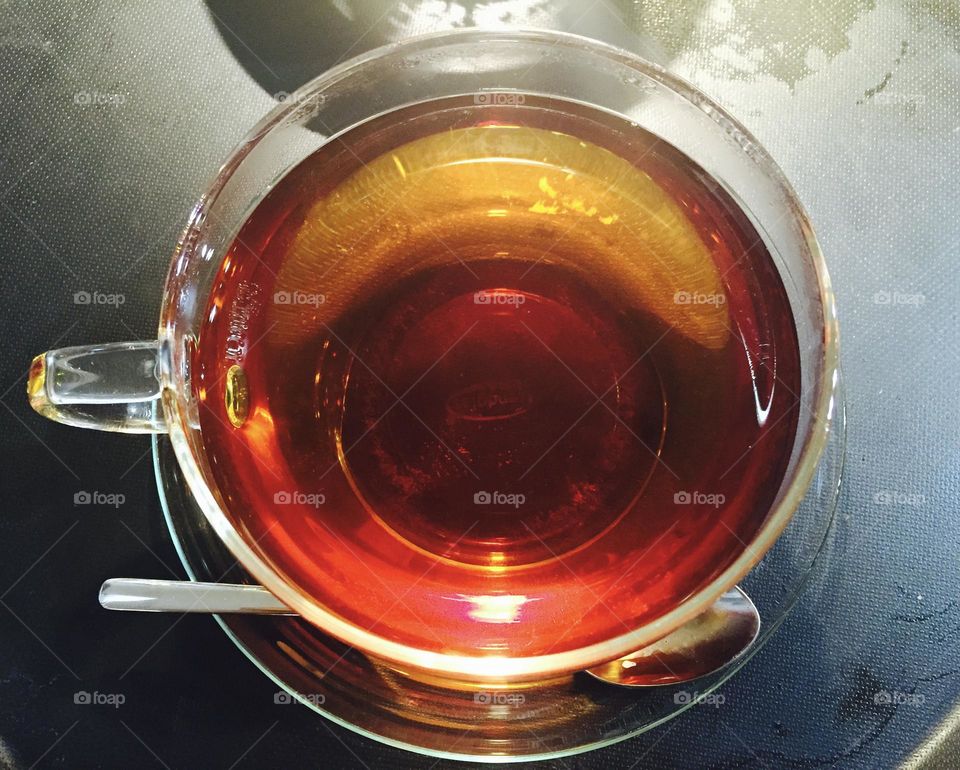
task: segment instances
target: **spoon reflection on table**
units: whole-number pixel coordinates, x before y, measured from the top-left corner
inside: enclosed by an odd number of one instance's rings
[[[679,684],[712,673],[738,658],[750,648],[759,633],[760,616],[752,601],[740,588],[735,587],[722,595],[708,610],[653,644],[624,657],[587,669],[586,673],[604,682],[620,686],[635,687]],[[99,596],[100,603],[105,609],[133,611],[191,613],[282,615],[296,615],[262,586],[127,578],[113,578],[103,582]]]

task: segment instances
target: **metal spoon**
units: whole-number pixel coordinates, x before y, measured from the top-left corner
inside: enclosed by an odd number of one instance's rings
[[[760,626],[759,614],[751,599],[740,589],[736,587],[725,593],[704,613],[685,624],[654,644],[619,659],[589,669],[585,672],[606,683],[633,687],[677,684],[703,676],[719,669],[741,656],[755,642]],[[99,596],[101,606],[113,610],[190,613],[296,615],[263,586],[125,578],[114,578],[103,582]]]
[[[709,674],[736,660],[748,650],[757,638],[760,626],[760,616],[754,604],[741,588],[735,587],[722,595],[707,611],[681,626],[657,642],[627,656],[587,669],[586,673],[604,682],[622,686],[638,687],[670,685],[689,681]]]
[[[99,600],[102,607],[112,610],[187,613],[287,615],[296,614],[266,589],[258,585],[233,584],[127,578],[113,578],[105,581],[100,588]]]

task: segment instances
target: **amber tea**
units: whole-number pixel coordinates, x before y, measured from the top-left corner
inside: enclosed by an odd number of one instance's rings
[[[800,391],[797,340],[787,294],[759,233],[719,183],[668,144],[618,117],[579,105],[530,97],[507,104],[464,98],[417,105],[373,119],[328,142],[281,179],[251,213],[222,261],[193,363],[203,439],[225,511],[285,577],[344,620],[394,641],[437,652],[533,656],[569,650],[626,633],[670,610],[729,566],[764,523],[792,453]]]

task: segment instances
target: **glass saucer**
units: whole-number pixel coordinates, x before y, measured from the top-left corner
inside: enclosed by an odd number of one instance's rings
[[[435,757],[486,762],[527,761],[561,757],[602,747],[643,733],[680,714],[719,687],[755,654],[777,629],[815,572],[817,562],[827,562],[844,458],[845,422],[842,388],[838,387],[830,439],[806,497],[777,543],[741,584],[761,612],[762,624],[758,640],[746,655],[713,674],[683,685],[646,688],[625,688],[607,685],[579,672],[564,679],[507,690],[458,690],[412,678],[360,653],[299,618],[240,615],[215,616],[225,633],[252,662],[291,697],[341,726],[383,743]],[[153,437],[154,466],[165,519],[178,554],[191,580],[220,582],[253,582],[213,532],[183,479],[167,437]]]

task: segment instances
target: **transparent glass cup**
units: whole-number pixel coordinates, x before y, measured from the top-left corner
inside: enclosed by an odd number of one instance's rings
[[[229,158],[195,208],[175,252],[165,285],[157,340],[65,348],[36,356],[28,382],[29,401],[40,414],[70,425],[123,432],[168,434],[189,488],[218,536],[252,576],[300,615],[333,636],[399,668],[457,681],[482,682],[532,681],[587,668],[649,645],[703,612],[762,558],[787,524],[805,494],[831,430],[838,379],[837,319],[827,270],[806,215],[782,173],[746,129],[697,89],[630,53],[578,36],[544,32],[470,30],[420,37],[372,51],[339,66],[303,87],[261,121]],[[710,174],[738,204],[764,241],[785,286],[797,332],[801,369],[800,411],[794,444],[773,504],[753,541],[744,544],[736,559],[707,585],[649,623],[579,648],[532,656],[450,653],[407,645],[353,623],[332,611],[281,572],[260,543],[236,526],[224,505],[204,450],[191,364],[212,287],[223,257],[246,218],[279,179],[318,148],[358,124],[401,107],[450,96],[523,93],[583,104],[619,115],[674,146]]]

